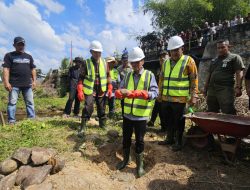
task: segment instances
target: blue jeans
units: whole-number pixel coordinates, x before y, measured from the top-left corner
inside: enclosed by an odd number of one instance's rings
[[[8,121],[9,123],[13,123],[16,121],[15,117],[16,109],[16,105],[18,98],[20,92],[23,92],[22,93],[26,106],[27,117],[30,118],[35,118],[35,113],[33,96],[33,92],[31,87],[13,87],[11,92],[9,92],[9,98],[7,110],[8,116]]]

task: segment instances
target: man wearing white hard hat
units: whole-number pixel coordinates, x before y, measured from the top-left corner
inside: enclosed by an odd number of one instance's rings
[[[105,110],[106,101],[105,94],[107,91],[109,99],[112,94],[112,87],[110,75],[109,68],[105,61],[101,56],[103,50],[100,41],[91,41],[90,48],[91,58],[87,59],[80,73],[80,80],[78,84],[78,90],[84,92],[78,94],[78,97],[81,101],[85,99],[84,107],[82,113],[82,119],[80,128],[78,132],[78,137],[83,137],[85,132],[86,127],[86,123],[90,118],[93,112],[94,108],[94,102],[96,103],[97,109],[97,115],[99,119],[99,125],[101,128],[105,128],[106,117]]]
[[[158,88],[154,74],[150,71],[143,69],[144,60],[145,56],[141,48],[135,47],[129,52],[128,57],[128,61],[132,64],[133,71],[126,74],[120,85],[120,89],[115,92],[116,97],[121,99],[124,98],[124,105],[123,128],[123,161],[117,164],[117,169],[121,170],[126,167],[129,162],[130,154],[131,138],[134,129],[135,135],[135,141],[136,139],[135,147],[137,171],[138,178],[145,174],[143,163],[144,140],[144,136],[146,131],[146,127],[147,121],[151,112],[153,104],[153,100],[158,96]]]
[[[162,98],[162,103],[161,108],[165,119],[165,123],[167,127],[167,137],[165,141],[158,143],[161,145],[173,145],[172,148],[173,151],[177,151],[181,150],[182,146],[182,139],[185,126],[185,120],[184,115],[186,104],[188,102],[190,106],[195,105],[198,88],[198,77],[196,65],[194,60],[189,56],[183,54],[183,49],[184,43],[181,37],[177,36],[174,36],[169,39],[168,46],[168,51],[170,51],[170,59],[164,62],[162,66],[162,72],[160,77],[159,86],[160,95]]]

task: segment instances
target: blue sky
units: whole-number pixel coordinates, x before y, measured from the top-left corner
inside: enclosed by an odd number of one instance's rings
[[[70,57],[70,43],[73,42],[73,57],[82,56],[86,59],[89,55],[89,43],[93,40],[99,40],[103,45],[104,50],[103,57],[112,55],[115,50],[121,51],[126,47],[129,49],[138,44],[133,38],[139,34],[143,34],[152,31],[151,21],[152,15],[148,14],[144,15],[141,7],[145,1],[142,0],[0,0],[0,59],[2,59],[5,53],[13,50],[12,44],[14,36],[23,36],[26,40],[27,46],[26,51],[32,54],[38,67],[46,72],[51,68],[58,68],[63,57]]]

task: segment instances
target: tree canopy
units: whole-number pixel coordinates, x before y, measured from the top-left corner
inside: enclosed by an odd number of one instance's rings
[[[221,21],[226,20],[233,19],[237,15],[246,16],[249,11],[250,13],[250,0],[156,0],[147,0],[145,7],[145,12],[149,11],[153,13],[153,18],[152,22],[155,27],[162,29],[166,27],[169,27],[178,32],[185,30],[190,29],[197,26],[202,26],[205,21],[217,23],[220,19]]]

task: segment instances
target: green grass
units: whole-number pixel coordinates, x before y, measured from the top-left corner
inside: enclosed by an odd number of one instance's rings
[[[37,113],[42,112],[46,112],[58,110],[58,111],[63,110],[66,103],[68,97],[66,95],[64,98],[54,97],[48,97],[47,98],[46,93],[40,91],[42,91],[42,87],[38,87],[36,90],[36,92],[34,94],[35,108]],[[5,112],[7,108],[8,98],[8,92],[4,89],[3,84],[0,84],[0,100],[1,98],[0,111],[1,111]],[[21,112],[25,111],[25,106],[22,95],[20,94],[17,105],[17,112]]]
[[[31,147],[38,146],[50,148],[54,148],[60,153],[77,151],[79,147],[83,142],[81,139],[77,138],[76,134],[77,129],[81,122],[77,119],[73,118],[64,119],[60,117],[54,117],[52,118],[39,118],[35,120],[24,120],[19,122],[14,126],[8,126],[4,127],[0,125],[0,161],[4,160],[11,155],[13,151],[21,147]],[[106,131],[97,127],[93,126],[89,126],[86,133],[88,135],[96,134],[101,137],[93,143],[98,146],[104,142],[106,138]],[[121,124],[117,124],[116,120],[109,120],[107,124],[109,126],[108,129],[116,129],[121,135]]]

